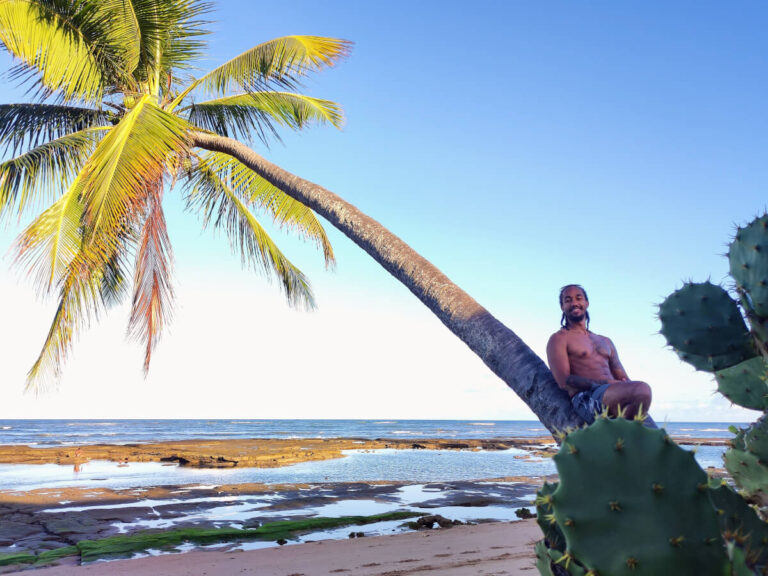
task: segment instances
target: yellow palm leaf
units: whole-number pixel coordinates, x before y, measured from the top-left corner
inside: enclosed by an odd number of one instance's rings
[[[199,156],[199,170],[212,173],[242,198],[248,205],[267,212],[278,226],[312,241],[323,251],[326,267],[333,267],[335,263],[333,248],[321,223],[311,209],[291,197],[259,176],[239,161],[223,153],[208,152]]]
[[[261,91],[197,103],[179,112],[187,110],[190,123],[201,128],[229,137],[250,139],[254,131],[264,142],[268,131],[277,138],[274,123],[294,129],[301,129],[312,123],[329,123],[338,128],[342,125],[344,117],[340,106],[331,101],[288,92]]]
[[[27,152],[0,164],[0,216],[10,211],[16,206],[19,216],[30,204],[35,206],[37,199],[59,195],[62,188],[66,189],[84,165],[92,152],[105,128],[92,128],[69,134],[41,145]]]
[[[61,199],[54,204],[33,221],[17,239],[14,245],[17,262],[29,267],[29,275],[34,277],[39,291],[47,292],[61,280],[63,273],[80,251],[82,238],[81,223],[84,208],[81,201],[82,181],[78,177]]]
[[[88,228],[88,236],[95,238],[113,236],[132,213],[144,206],[149,187],[161,180],[168,158],[175,154],[183,154],[186,147],[186,136],[187,124],[181,119],[165,112],[152,103],[152,97],[146,94],[101,141],[87,163],[84,181],[84,203],[86,207],[84,222]]]
[[[0,0],[0,40],[11,54],[20,59],[28,69],[37,70],[42,86],[51,92],[60,91],[66,99],[79,98],[86,101],[96,101],[101,97],[104,83],[99,63],[78,31],[69,27],[60,16],[47,10],[43,6],[27,0]]]
[[[191,175],[193,179],[192,188],[188,200],[190,206],[201,211],[206,227],[212,223],[215,228],[223,228],[227,234],[233,251],[239,252],[244,265],[249,265],[268,274],[273,273],[280,279],[282,288],[289,302],[296,306],[302,304],[307,308],[314,308],[314,299],[309,282],[305,275],[284,256],[258,221],[236,194],[213,172],[199,166]]]
[[[287,87],[294,87],[302,76],[334,64],[349,53],[352,43],[345,40],[313,36],[286,36],[260,44],[242,53],[195,81],[175,99],[170,108],[175,108],[193,90],[200,87],[212,94],[225,95],[233,88],[256,91],[272,84]]]

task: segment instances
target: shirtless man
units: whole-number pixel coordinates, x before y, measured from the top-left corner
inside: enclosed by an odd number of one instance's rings
[[[588,330],[589,318],[588,312],[589,302],[585,291],[580,285],[566,285],[560,292],[560,306],[563,313],[561,322],[562,328],[550,337],[547,347],[547,355],[550,368],[559,387],[569,393],[574,409],[580,417],[588,423],[593,422],[595,413],[607,406],[610,415],[617,416],[621,407],[626,418],[632,418],[641,410],[647,414],[651,401],[651,388],[644,382],[630,380],[619,360],[615,346],[609,338],[595,334]]]

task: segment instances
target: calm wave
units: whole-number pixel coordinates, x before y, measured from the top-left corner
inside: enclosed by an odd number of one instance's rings
[[[24,444],[42,447],[62,445],[146,443],[190,439],[295,438],[358,438],[365,439],[388,438],[473,438],[484,439],[543,436],[549,433],[538,421],[385,420],[227,420],[0,420],[0,444]],[[676,436],[729,438],[733,435],[728,431],[729,423],[667,423],[665,426],[669,433]]]

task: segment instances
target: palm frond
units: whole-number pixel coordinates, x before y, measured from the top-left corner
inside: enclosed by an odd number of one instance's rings
[[[130,336],[145,343],[144,373],[148,372],[151,356],[164,326],[170,320],[173,291],[171,283],[172,259],[171,246],[162,207],[162,190],[158,187],[149,195],[146,217],[143,224],[136,260],[134,279],[134,294],[128,331]]]
[[[26,390],[38,390],[51,380],[58,379],[72,341],[76,333],[101,313],[101,285],[104,262],[100,256],[81,250],[73,261],[68,266],[61,285],[59,303],[47,336],[40,353],[28,374]]]
[[[131,0],[88,0],[87,5],[95,13],[94,24],[94,30],[99,36],[94,38],[104,50],[115,54],[120,63],[119,70],[127,75],[131,74],[138,66],[141,54],[141,33],[138,20]]]
[[[349,53],[352,43],[345,40],[313,36],[286,36],[260,44],[246,51],[211,71],[191,84],[172,104],[171,109],[178,105],[184,98],[196,88],[201,87],[211,94],[226,95],[234,88],[253,92],[274,86],[291,89],[298,85],[299,81],[304,75],[334,64]]]
[[[122,303],[130,293],[130,286],[129,257],[135,243],[132,232],[127,232],[118,242],[119,249],[107,260],[102,269],[100,292],[102,302],[106,308]]]
[[[130,90],[136,86],[131,74],[138,64],[140,53],[140,32],[131,0],[33,0],[48,15],[56,15],[66,28],[73,31],[82,37],[99,64],[106,84]]]
[[[314,299],[309,282],[305,275],[285,257],[247,207],[238,197],[215,173],[203,167],[198,167],[189,174],[189,184],[187,200],[189,208],[202,213],[204,226],[213,225],[214,229],[224,229],[229,239],[232,250],[240,253],[242,263],[265,273],[268,277],[273,273],[279,278],[283,292],[291,305],[296,306],[302,304],[307,308],[314,308]]]
[[[52,263],[54,255],[65,255],[61,262],[56,262],[57,269],[50,275],[60,288],[59,304],[48,334],[38,358],[28,374],[27,389],[38,389],[51,379],[58,379],[73,339],[77,332],[98,316],[105,305],[110,304],[112,298],[119,298],[125,287],[123,283],[126,256],[131,247],[131,231],[137,222],[128,219],[114,235],[103,235],[86,242],[82,222],[85,210],[78,202],[82,197],[82,182],[79,175],[76,187],[71,190],[72,209],[67,211],[65,206],[61,206],[61,220],[68,226],[62,227],[66,234],[54,241],[55,234],[46,234],[44,229],[37,236],[43,240],[37,245],[38,261],[42,263],[46,255]],[[67,260],[66,267],[61,271],[61,265]],[[57,224],[56,218],[52,218],[53,222]]]
[[[69,134],[41,145],[25,153],[0,164],[0,217],[15,209],[20,216],[25,209],[36,204],[39,199],[56,197],[62,188],[66,189],[85,164],[105,129],[92,128]]]
[[[140,82],[154,82],[156,85],[159,79],[163,79],[174,70],[189,68],[192,61],[200,57],[206,44],[201,38],[209,32],[205,28],[207,22],[199,18],[211,10],[211,4],[197,0],[131,0],[139,27],[141,38],[140,60],[134,76]]]
[[[56,13],[46,10],[46,6],[29,0],[3,0],[0,4],[0,40],[10,53],[22,61],[23,66],[17,69],[17,76],[22,76],[26,71],[35,70],[41,89],[51,93],[59,90],[66,100],[77,98],[87,101],[97,101],[102,94],[104,83],[101,66],[80,32],[72,27]]]
[[[137,214],[145,202],[148,188],[161,180],[168,158],[173,154],[183,153],[186,147],[186,135],[187,125],[185,121],[160,109],[151,102],[151,96],[145,94],[135,106],[99,143],[86,165],[84,200],[86,207],[84,218],[89,237],[114,236],[131,213]]]
[[[188,120],[194,125],[221,135],[236,138],[250,139],[254,133],[267,144],[267,134],[279,138],[275,128],[275,124],[295,129],[300,129],[314,123],[329,123],[340,129],[343,122],[343,113],[340,106],[332,101],[306,96],[301,94],[284,92],[261,91],[197,103],[179,112],[188,111]]]
[[[34,220],[20,235],[14,243],[15,263],[27,267],[29,275],[33,277],[38,292],[47,293],[62,280],[64,272],[81,250],[82,238],[82,229],[81,224],[84,208],[81,199],[83,186],[79,175],[63,196],[54,204]]]
[[[336,264],[332,246],[323,226],[313,211],[302,203],[292,198],[260,176],[238,160],[223,153],[208,152],[199,156],[198,165],[199,169],[216,174],[217,178],[236,193],[249,206],[267,212],[275,224],[312,242],[323,251],[326,267],[331,268]]]
[[[103,111],[86,108],[58,105],[23,103],[25,104],[0,104],[0,146],[4,146],[13,153],[28,147],[35,147],[43,142],[92,127],[109,125],[110,115]]]

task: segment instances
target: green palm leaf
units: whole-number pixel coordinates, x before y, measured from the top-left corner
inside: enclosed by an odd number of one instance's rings
[[[139,242],[134,277],[134,293],[128,331],[130,336],[145,343],[144,373],[148,372],[151,356],[165,324],[170,320],[173,291],[171,283],[172,255],[170,241],[162,208],[162,191],[157,187],[148,197],[148,204]]]
[[[247,207],[229,187],[213,172],[203,166],[190,172],[188,206],[192,209],[202,213],[204,226],[213,225],[215,229],[223,228],[227,234],[233,251],[239,251],[243,265],[248,265],[269,275],[273,273],[278,277],[286,297],[291,304],[295,306],[302,304],[307,308],[314,308],[314,299],[309,282],[305,275],[285,257]]]
[[[0,0],[0,40],[9,52],[23,62],[23,67],[18,71],[35,70],[39,75],[39,82],[45,90],[52,92],[60,91],[65,99],[79,98],[86,101],[95,101],[100,98],[104,85],[101,66],[79,32],[71,27],[57,14],[48,10],[44,6],[29,0]]]
[[[146,94],[101,141],[86,165],[84,200],[86,207],[84,222],[88,228],[88,236],[94,238],[114,236],[126,220],[137,213],[145,204],[147,189],[161,180],[169,157],[174,154],[183,154],[186,148],[187,122],[162,110],[152,103],[152,97]]]
[[[136,86],[131,74],[138,64],[141,39],[138,23],[130,0],[32,0],[48,14],[55,14],[65,30],[71,31],[82,37],[99,64],[106,83],[115,83],[127,88]]]
[[[59,194],[62,188],[66,189],[84,165],[95,148],[99,139],[106,129],[100,128],[92,128],[66,135],[41,145],[25,153],[0,164],[0,216],[10,212],[16,205],[19,216],[30,205],[34,205],[39,198],[54,197]]]
[[[204,26],[207,22],[199,18],[211,9],[210,4],[196,0],[131,0],[138,24],[141,38],[140,58],[135,74],[137,80],[148,85],[151,91],[157,95],[162,87],[161,82],[175,69],[189,68],[192,61],[200,57],[205,44],[202,37],[208,33]]]
[[[294,93],[263,91],[227,97],[198,103],[180,111],[188,110],[188,120],[196,126],[226,136],[249,139],[254,132],[261,140],[266,142],[267,131],[277,138],[274,123],[298,130],[312,123],[329,123],[340,129],[343,119],[343,113],[339,105],[330,101]]]
[[[248,205],[269,213],[273,221],[280,227],[295,233],[313,242],[323,251],[326,267],[333,267],[335,263],[333,249],[324,228],[311,209],[287,195],[281,190],[259,176],[239,161],[223,153],[209,152],[199,156],[198,169],[216,174],[218,179],[238,194]]]
[[[1,104],[0,109],[0,145],[4,145],[14,152],[29,147],[35,147],[43,142],[92,127],[109,125],[110,115],[104,111],[85,108],[59,105],[37,104]]]
[[[331,66],[349,53],[352,44],[345,40],[312,36],[286,36],[266,42],[244,52],[195,81],[173,102],[171,109],[178,105],[192,90],[201,87],[211,94],[226,95],[232,88],[241,89],[252,92],[274,85],[290,88],[295,87],[302,76],[327,66]]]

